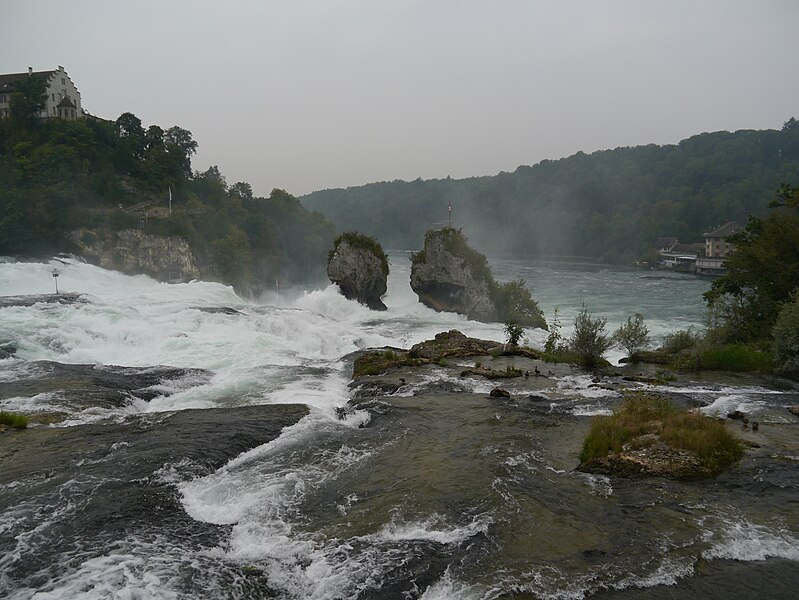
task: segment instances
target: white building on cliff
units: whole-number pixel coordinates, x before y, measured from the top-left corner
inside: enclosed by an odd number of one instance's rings
[[[67,120],[79,119],[84,117],[80,93],[66,72],[63,66],[59,65],[56,70],[44,71],[34,71],[30,66],[27,72],[7,74],[0,74],[0,118],[6,118],[10,113],[11,96],[15,93],[18,82],[27,77],[38,77],[44,79],[46,84],[47,100],[45,107],[40,114],[40,118],[59,118]]]

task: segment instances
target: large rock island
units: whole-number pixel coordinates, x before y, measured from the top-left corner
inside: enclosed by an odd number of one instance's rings
[[[372,238],[355,232],[347,232],[337,237],[328,259],[327,271],[330,281],[338,285],[346,298],[357,301],[373,310],[385,311],[387,308],[381,299],[387,290],[387,277],[389,269],[387,256],[378,242]]]
[[[412,257],[411,286],[423,304],[440,312],[457,312],[471,319],[489,322],[501,322],[512,321],[524,326],[547,328],[542,313],[523,281],[516,281],[500,284],[495,281],[485,256],[470,247],[465,236],[459,231],[452,228],[439,229],[426,232],[424,248]]]

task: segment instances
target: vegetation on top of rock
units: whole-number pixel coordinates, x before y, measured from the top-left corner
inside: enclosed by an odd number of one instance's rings
[[[493,276],[485,256],[471,247],[468,243],[468,238],[459,230],[449,227],[438,230],[427,230],[424,237],[424,245],[428,246],[434,238],[441,239],[446,250],[450,253],[461,258],[470,269],[475,279],[490,284],[494,282]],[[413,264],[425,263],[426,259],[426,254],[424,249],[411,255],[411,260]]]
[[[371,351],[360,354],[354,361],[353,372],[353,379],[357,379],[364,376],[384,373],[392,369],[404,366],[420,366],[431,362],[430,360],[416,356],[412,356],[408,351],[396,349],[389,349],[382,351]]]
[[[353,231],[349,231],[342,233],[336,237],[333,243],[333,249],[328,252],[328,265],[329,265],[339,245],[342,241],[346,241],[351,247],[356,248],[363,249],[375,255],[380,261],[383,274],[387,276],[389,272],[389,262],[388,258],[379,242],[375,238]]]
[[[658,475],[683,479],[692,479],[712,476],[739,459],[743,454],[743,444],[728,431],[723,423],[703,415],[676,408],[665,399],[643,394],[634,394],[624,400],[612,416],[594,417],[580,455],[581,469],[623,475]]]
[[[26,428],[28,424],[28,420],[27,416],[17,413],[4,411],[0,411],[0,425],[2,425],[18,429],[22,429]]]

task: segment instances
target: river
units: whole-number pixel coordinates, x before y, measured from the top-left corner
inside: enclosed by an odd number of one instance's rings
[[[370,347],[406,347],[454,327],[473,337],[503,340],[503,327],[431,311],[418,303],[408,284],[410,263],[404,254],[393,254],[386,313],[373,312],[342,297],[335,288],[267,295],[257,301],[242,300],[227,286],[205,282],[170,285],[101,269],[71,258],[42,262],[0,261],[0,296],[52,293],[52,269],[59,269],[59,290],[81,294],[81,301],[0,307],[0,341],[16,345],[15,357],[0,361],[0,409],[60,416],[20,432],[0,433],[0,459],[7,460],[5,478],[0,477],[0,595],[15,598],[277,598],[288,599],[385,598],[464,599],[621,597],[676,598],[794,597],[799,581],[799,447],[796,418],[785,409],[799,403],[797,387],[789,382],[728,375],[691,375],[656,387],[715,417],[740,408],[762,423],[760,436],[740,465],[708,482],[678,483],[659,479],[631,481],[575,472],[581,440],[592,415],[609,413],[619,393],[593,385],[590,375],[555,370],[550,377],[515,382],[510,388],[516,401],[489,399],[490,383],[456,378],[443,367],[428,367],[389,397],[365,397],[349,385],[353,352]],[[499,280],[526,279],[549,321],[557,306],[565,332],[583,303],[613,329],[636,312],[642,313],[655,341],[674,330],[703,325],[705,281],[691,277],[582,263],[534,260],[491,260]],[[108,390],[113,377],[133,377],[145,391],[86,401],[85,385]],[[527,331],[529,343],[541,346],[547,332]]]

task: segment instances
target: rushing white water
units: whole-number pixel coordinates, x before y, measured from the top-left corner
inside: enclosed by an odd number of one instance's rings
[[[342,297],[334,285],[292,297],[271,294],[258,301],[242,300],[228,286],[206,282],[166,285],[144,276],[130,277],[70,259],[25,263],[0,260],[0,295],[48,294],[54,291],[51,270],[59,269],[59,291],[80,293],[88,302],[0,308],[0,342],[13,342],[18,352],[0,366],[0,382],[13,382],[30,373],[33,361],[145,367],[160,365],[209,371],[164,382],[150,402],[134,400],[121,408],[77,408],[66,406],[58,392],[1,399],[0,409],[70,413],[59,428],[141,413],[166,413],[188,409],[298,403],[311,407],[310,413],[271,442],[250,450],[209,475],[187,460],[153,466],[154,479],[179,489],[183,510],[197,521],[231,528],[224,544],[186,558],[180,544],[166,535],[147,539],[119,538],[98,554],[76,552],[66,557],[70,566],[48,580],[44,590],[16,588],[13,598],[182,598],[176,568],[206,570],[209,563],[256,565],[286,598],[349,598],[382,585],[381,578],[400,565],[459,548],[503,525],[504,514],[482,497],[456,518],[439,509],[435,489],[428,500],[402,496],[373,527],[357,528],[372,490],[337,489],[353,472],[368,473],[395,452],[408,454],[427,440],[422,435],[411,445],[403,428],[366,439],[355,435],[373,416],[365,410],[336,413],[350,401],[348,354],[369,347],[407,347],[453,327],[475,338],[503,340],[503,325],[470,321],[459,315],[435,312],[420,304],[408,285],[409,263],[404,255],[393,255],[386,312],[377,313]],[[691,279],[642,279],[639,272],[579,265],[564,269],[555,264],[496,260],[492,266],[503,279],[528,278],[548,318],[558,305],[565,333],[583,301],[613,329],[634,313],[642,311],[656,340],[677,328],[701,325],[703,311],[700,296],[707,283]],[[608,478],[574,473],[522,438],[526,446],[513,447],[519,440],[513,438],[484,447],[481,456],[496,458],[494,482],[486,492],[502,498],[511,513],[529,510],[514,489],[538,477],[585,494],[588,503],[610,502],[615,492]],[[593,589],[595,574],[561,572],[553,566],[533,565],[512,576],[499,574],[491,584],[473,584],[449,564],[434,581],[419,586],[414,597],[427,598],[494,598],[509,590],[528,591],[542,597],[583,597]],[[771,556],[798,560],[791,548],[797,533],[742,520],[707,527],[705,557],[756,560]],[[596,386],[587,374],[548,378],[544,383],[508,382],[515,397],[535,392],[544,411],[558,408],[575,417],[609,413],[617,392]],[[30,550],[39,531],[80,511],[94,484],[89,478],[66,482],[47,511],[23,501],[5,512],[0,532],[13,531],[38,518],[42,521],[18,538],[15,551],[0,561],[0,590],[5,569]],[[734,409],[760,410],[770,390],[754,386],[697,386],[690,388],[657,387],[662,391],[685,391],[702,400],[706,414],[717,416]],[[693,572],[690,558],[667,551],[637,572],[615,577],[614,589],[668,585]],[[486,380],[460,380],[432,368],[394,395],[399,402],[438,384],[486,395],[494,385]],[[303,508],[322,496],[328,504],[313,507],[321,516],[311,523]],[[498,412],[480,422],[487,432],[505,417]],[[542,346],[547,332],[527,331],[530,344]],[[117,460],[125,446],[109,449],[108,460]],[[424,464],[422,451],[413,456]]]

